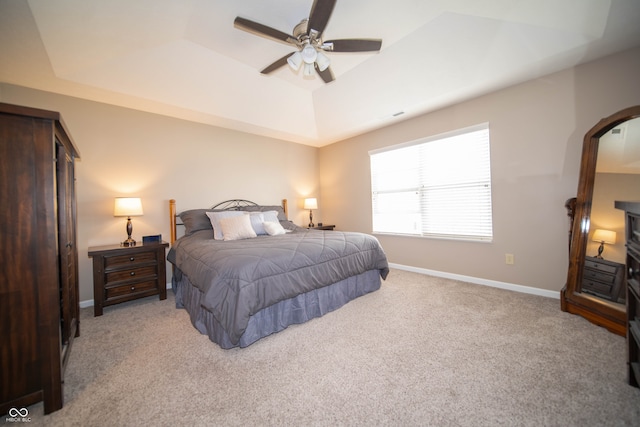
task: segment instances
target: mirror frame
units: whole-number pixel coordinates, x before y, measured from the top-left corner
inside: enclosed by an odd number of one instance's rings
[[[571,217],[569,266],[566,285],[561,292],[561,310],[578,315],[621,336],[626,336],[626,309],[619,304],[613,303],[585,293],[580,293],[583,275],[588,237],[597,158],[600,137],[622,123],[640,116],[640,104],[622,110],[608,117],[602,119],[586,133],[584,138],[577,197],[575,199],[575,207],[570,206],[572,199],[568,200],[566,206]]]

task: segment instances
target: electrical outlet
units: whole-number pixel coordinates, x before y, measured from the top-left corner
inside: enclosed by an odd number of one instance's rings
[[[515,263],[515,258],[513,254],[507,254],[509,253],[505,254],[505,261],[507,265],[514,265]]]

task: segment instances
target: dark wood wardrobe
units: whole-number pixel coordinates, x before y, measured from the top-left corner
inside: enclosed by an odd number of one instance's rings
[[[43,400],[45,413],[49,413],[63,406],[63,378],[74,337],[79,337],[78,258],[76,239],[76,209],[74,163],[79,154],[59,114],[54,112],[0,103],[0,233],[1,239],[0,256],[2,267],[0,271],[0,414],[6,414],[10,408],[21,408]]]

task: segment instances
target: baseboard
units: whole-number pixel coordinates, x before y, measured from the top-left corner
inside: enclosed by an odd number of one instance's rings
[[[94,305],[94,300],[92,299],[90,300],[80,301],[79,305],[81,309],[82,308],[93,307]],[[166,288],[168,289],[172,289],[171,281],[166,284]]]
[[[421,268],[415,267],[392,263],[389,263],[389,267],[403,270],[428,275],[456,280],[487,286],[519,292],[557,299],[560,299],[560,291],[552,291],[536,288],[520,285],[484,279],[475,277],[456,274]]]

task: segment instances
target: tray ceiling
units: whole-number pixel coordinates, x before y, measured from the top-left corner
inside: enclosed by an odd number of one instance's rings
[[[335,81],[325,85],[317,74],[309,78],[284,67],[268,75],[259,74],[262,68],[295,49],[286,45],[235,29],[232,22],[237,15],[289,33],[309,13],[313,0],[135,0],[38,0],[18,1],[0,0],[0,81],[315,146],[321,146],[489,92],[640,45],[640,2],[633,0],[435,0],[339,0],[324,33],[325,38],[381,38],[383,42],[380,53],[329,53]]]

